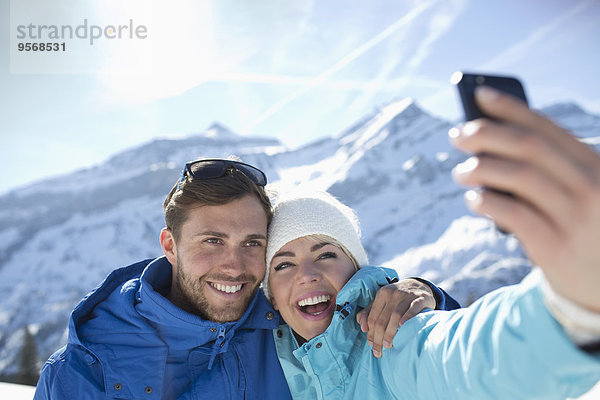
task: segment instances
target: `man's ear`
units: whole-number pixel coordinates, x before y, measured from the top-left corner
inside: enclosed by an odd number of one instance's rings
[[[168,260],[172,265],[176,265],[177,256],[177,252],[175,240],[172,231],[168,228],[164,227],[161,231],[160,236],[160,241],[163,252]]]
[[[271,296],[270,300],[274,310],[279,311],[279,309],[273,296]]]

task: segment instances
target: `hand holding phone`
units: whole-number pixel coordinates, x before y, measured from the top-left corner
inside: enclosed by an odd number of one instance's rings
[[[465,116],[465,120],[469,121],[480,118],[492,118],[488,116],[477,106],[474,95],[476,86],[485,85],[518,98],[527,104],[527,100],[523,86],[517,78],[506,76],[498,76],[479,74],[465,73],[458,71],[452,75],[450,80],[457,88],[463,108]],[[512,193],[491,188],[484,188],[506,196],[513,196]],[[498,230],[503,233],[509,233],[505,230],[499,227]]]
[[[524,103],[513,96],[501,94],[492,88],[493,92],[478,92],[477,103],[487,112],[496,116],[497,121],[482,120],[481,124],[472,122],[449,130],[449,139],[458,150],[477,155],[479,161],[453,169],[453,178],[459,184],[467,187],[486,186],[515,193],[514,198],[485,189],[483,193],[473,192],[466,199],[467,205],[477,214],[489,217],[515,234],[531,262],[542,269],[550,287],[573,303],[600,314],[600,292],[598,286],[600,279],[600,247],[597,242],[600,235],[600,156],[596,150],[547,118],[528,109]],[[490,80],[484,78],[467,85],[489,84]],[[461,82],[464,76],[460,75],[453,82]]]

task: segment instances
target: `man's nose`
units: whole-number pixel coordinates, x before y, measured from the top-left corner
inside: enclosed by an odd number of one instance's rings
[[[244,272],[246,268],[243,258],[242,249],[235,247],[233,247],[226,250],[226,253],[221,267],[222,272],[228,273],[234,276],[240,274]]]

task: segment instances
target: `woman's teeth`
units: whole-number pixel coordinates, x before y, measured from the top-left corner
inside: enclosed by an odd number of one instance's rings
[[[242,290],[241,289],[243,285],[242,284],[236,285],[226,285],[215,283],[210,283],[212,287],[213,287],[218,290],[227,293],[234,293],[240,290]]]
[[[297,304],[301,307],[318,304],[320,303],[329,301],[331,297],[328,295],[319,295],[321,296],[316,296],[311,298],[307,298],[299,301]]]

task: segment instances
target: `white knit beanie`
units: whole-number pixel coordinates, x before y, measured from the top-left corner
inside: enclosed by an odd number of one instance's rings
[[[289,242],[302,237],[318,234],[326,235],[341,244],[354,258],[358,264],[359,268],[368,264],[368,258],[360,240],[361,233],[358,219],[353,210],[326,192],[304,192],[290,193],[280,198],[275,205],[272,220],[269,227],[266,254],[266,273],[263,282],[263,290],[268,300],[270,296],[268,283],[270,263],[276,252]]]

